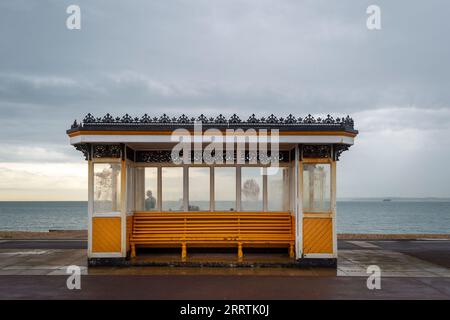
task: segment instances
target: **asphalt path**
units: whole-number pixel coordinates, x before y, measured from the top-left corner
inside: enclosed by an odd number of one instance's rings
[[[368,290],[365,277],[340,277],[244,276],[173,275],[135,276],[95,276],[87,275],[81,277],[81,290],[69,290],[66,285],[67,276],[17,276],[0,276],[0,299],[154,299],[182,299],[221,300],[228,299],[232,300],[251,299],[255,300],[272,299],[276,300],[307,299],[450,299],[450,278],[386,278],[382,280],[381,290]]]

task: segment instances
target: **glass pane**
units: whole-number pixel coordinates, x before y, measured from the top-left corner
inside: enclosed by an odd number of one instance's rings
[[[145,196],[144,207],[145,211],[153,211],[157,210],[157,198],[158,194],[157,187],[158,183],[157,176],[157,168],[145,168],[145,186],[144,188],[145,192]]]
[[[304,212],[329,212],[331,208],[330,198],[331,194],[331,189],[330,184],[331,180],[330,171],[330,164],[303,164],[303,208]]]
[[[120,186],[121,168],[120,164],[98,163],[94,163],[94,212],[98,213],[120,212],[121,208],[121,203]]]
[[[214,180],[215,202],[215,211],[236,211],[236,168],[230,167],[216,167],[214,173]]]
[[[145,168],[136,168],[135,171],[135,210],[138,211],[144,211],[145,205],[144,206],[145,200]]]
[[[268,181],[267,184],[268,192],[268,211],[289,211],[289,172],[288,168],[284,167],[279,167],[276,173],[267,176]]]
[[[184,210],[183,205],[183,168],[179,167],[167,167],[162,169],[162,211],[180,211]]]
[[[205,211],[210,210],[210,167],[195,168],[191,167],[189,170],[189,211]]]
[[[158,171],[156,167],[148,167],[144,168],[135,168],[135,207],[137,211],[156,211],[157,209],[158,186],[158,182],[157,177]]]
[[[245,211],[263,211],[263,181],[262,168],[258,167],[243,167],[241,170],[241,209]]]

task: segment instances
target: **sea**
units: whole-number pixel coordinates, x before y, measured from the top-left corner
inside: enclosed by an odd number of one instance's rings
[[[383,233],[387,234],[398,233],[450,233],[450,201],[420,201],[392,200],[388,201],[378,200],[346,200],[337,202],[337,233]],[[60,230],[76,230],[87,229],[87,202],[23,202],[5,201],[0,203],[0,231],[37,231]]]

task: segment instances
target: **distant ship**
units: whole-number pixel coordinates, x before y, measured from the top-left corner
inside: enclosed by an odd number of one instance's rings
[[[392,201],[392,199],[387,198],[382,200],[384,201],[382,202],[388,202]]]

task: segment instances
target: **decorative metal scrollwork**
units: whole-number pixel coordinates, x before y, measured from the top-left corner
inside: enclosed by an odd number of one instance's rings
[[[192,117],[190,118],[184,114],[178,117],[169,117],[166,113],[159,117],[151,117],[146,114],[141,117],[131,117],[128,113],[121,117],[114,117],[108,113],[102,117],[95,117],[89,112],[80,123],[76,121],[71,126],[72,129],[81,127],[85,125],[125,124],[137,125],[140,124],[149,124],[162,125],[167,124],[178,125],[193,124],[197,121],[207,124],[216,125],[242,124],[249,125],[253,124],[264,125],[292,126],[307,125],[316,125],[321,126],[325,125],[334,126],[343,126],[349,129],[354,129],[354,120],[348,116],[341,118],[334,118],[328,114],[324,119],[320,117],[316,118],[309,114],[306,118],[296,117],[290,114],[286,117],[282,117],[278,118],[272,114],[270,116],[258,118],[253,113],[246,121],[242,121],[235,113],[228,119],[220,113],[216,118],[212,117],[208,118],[202,114],[196,118]]]
[[[331,158],[331,145],[302,145],[302,154],[303,158]]]
[[[253,114],[248,118],[247,123],[255,124],[260,122],[259,121],[259,120],[260,119],[256,118],[255,114]]]
[[[159,122],[162,123],[167,123],[171,122],[171,119],[165,114],[164,114],[159,118]]]
[[[235,114],[234,114],[230,117],[229,121],[230,122],[228,123],[237,124],[242,122],[240,118]]]
[[[348,150],[350,146],[345,144],[334,144],[333,146],[329,145],[302,145],[302,154],[303,158],[331,158],[335,161],[338,161],[340,156],[343,152]]]
[[[334,150],[333,160],[338,161],[340,157],[343,152],[348,150],[350,146],[349,145],[339,144],[335,144],[333,148]]]
[[[208,118],[202,114],[197,118],[197,121],[204,123],[207,123],[208,122]]]
[[[279,124],[277,123],[282,122],[278,120],[277,117],[272,114],[266,119],[266,123],[271,124]]]
[[[93,157],[96,158],[120,158],[121,156],[122,150],[122,146],[120,145],[93,145]]]
[[[154,162],[159,163],[167,163],[172,162],[171,155],[171,151],[169,150],[153,150],[151,151],[136,151],[136,161],[139,162],[145,162],[150,163]]]
[[[74,145],[75,149],[82,152],[84,156],[85,160],[90,160],[90,151],[91,146],[88,144],[78,144]]]
[[[183,153],[181,152],[173,158],[171,150],[148,150],[146,151],[136,151],[136,162],[157,163],[171,163],[174,161],[182,161]],[[285,162],[289,161],[289,151],[280,151],[276,154],[263,154],[256,151],[246,151],[241,154],[241,161],[246,162],[259,161],[264,164],[273,161]],[[214,160],[217,162],[223,162],[223,163],[232,161],[237,162],[238,152],[224,151],[221,155],[214,152],[209,155],[204,155],[202,151],[191,151],[191,163]],[[206,156],[207,159],[202,158]]]
[[[128,147],[126,147],[126,158],[131,161],[135,161],[135,151],[132,149]]]
[[[221,114],[218,115],[220,116],[217,116],[215,120],[215,124],[226,124],[228,122],[226,118]]]

